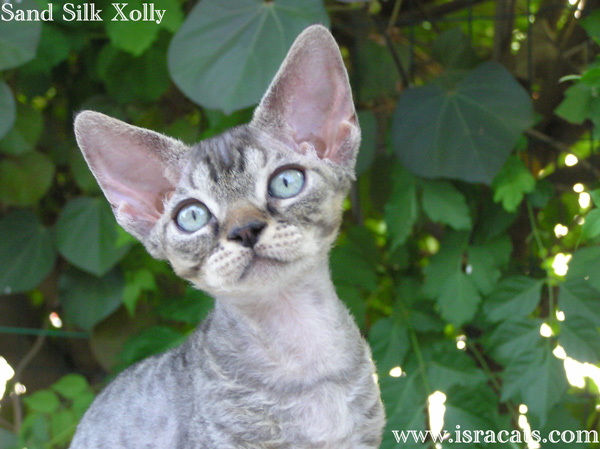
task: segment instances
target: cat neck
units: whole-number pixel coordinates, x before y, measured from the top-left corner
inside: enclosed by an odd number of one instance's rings
[[[361,349],[358,329],[347,310],[338,298],[331,280],[327,261],[325,260],[296,281],[257,296],[249,295],[242,302],[239,298],[217,297],[212,329],[218,330],[219,339],[227,338],[229,342],[222,342],[226,350],[236,353],[245,370],[252,366],[259,371],[268,371],[269,375],[277,377],[284,376],[286,380],[318,378],[345,369]]]

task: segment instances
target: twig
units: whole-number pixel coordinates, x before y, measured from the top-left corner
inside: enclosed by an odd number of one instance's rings
[[[38,353],[46,339],[46,335],[42,334],[37,337],[35,342],[19,363],[15,369],[14,379],[13,384],[20,383],[22,373],[25,369]],[[23,417],[22,406],[20,395],[13,391],[11,394],[14,412],[14,429],[15,433],[19,432],[22,422]],[[48,326],[45,323],[44,329]]]
[[[572,152],[569,146],[535,129],[529,129],[524,132],[527,136],[547,144],[556,151],[570,153]],[[600,170],[593,166],[589,161],[585,160],[579,160],[579,163],[584,167],[592,172],[596,177],[600,178]]]
[[[403,85],[404,89],[410,86],[410,81],[408,76],[404,69],[402,63],[386,30],[383,24],[375,17],[371,16],[373,21],[377,27],[379,31],[383,36],[387,47],[391,55],[397,70],[402,80]]]

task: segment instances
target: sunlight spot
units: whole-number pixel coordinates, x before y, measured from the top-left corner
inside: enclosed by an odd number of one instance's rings
[[[583,225],[585,222],[585,218],[581,216],[577,217],[576,221],[578,225]]]
[[[580,363],[569,357],[566,357],[564,361],[564,367],[566,372],[566,376],[569,384],[578,388],[584,388],[585,384],[583,364]]]
[[[13,369],[4,358],[0,355],[0,399],[3,398],[4,394],[6,390],[6,383],[13,377],[15,373]]]
[[[554,232],[557,238],[559,238],[563,237],[567,235],[569,231],[567,226],[561,225],[563,224],[558,223],[554,228]]]
[[[557,345],[553,351],[553,355],[557,358],[563,360],[567,359],[567,355],[563,347],[559,345]]]
[[[556,317],[558,321],[564,321],[565,319],[565,314],[564,312],[560,310],[556,310]]]
[[[568,271],[568,263],[573,256],[569,254],[557,253],[552,264],[552,267],[555,273],[560,276],[565,276]]]
[[[396,366],[390,370],[389,375],[392,377],[401,377],[403,373],[402,368],[398,366]]]
[[[568,154],[565,158],[565,165],[569,167],[576,165],[578,163],[578,159],[575,155],[571,154]]]
[[[466,336],[464,335],[460,335],[456,337],[456,344],[458,349],[461,350],[465,350],[467,345],[466,342]]]
[[[552,336],[553,334],[551,327],[546,323],[543,323],[540,328],[540,335],[543,337],[548,338]]]
[[[528,412],[528,408],[526,404],[520,404],[519,409],[519,413],[524,414],[526,414]]]
[[[439,433],[442,431],[444,422],[444,416],[446,408],[444,404],[446,400],[446,395],[440,391],[436,391],[428,397],[428,410],[429,416],[430,430],[434,433]]]
[[[579,0],[568,0],[570,5],[574,6]]]
[[[49,319],[53,327],[54,326],[56,328],[61,328],[63,324],[61,319],[57,312],[53,312],[49,314]]]
[[[471,275],[473,271],[473,268],[471,264],[468,264],[465,268],[465,272],[467,275]]]
[[[18,395],[22,395],[26,393],[27,391],[27,390],[26,386],[18,382],[14,384],[14,392]]]
[[[579,204],[581,208],[586,209],[590,206],[591,202],[591,198],[590,194],[586,192],[583,192],[579,194]]]
[[[579,183],[577,183],[573,185],[573,188],[574,192],[579,193],[583,192],[584,191],[584,187],[583,184]]]
[[[518,419],[518,423],[519,427],[523,430],[524,436],[524,441],[527,442],[527,447],[530,449],[538,449],[542,446],[532,438],[531,427],[529,423],[525,414],[521,414]]]

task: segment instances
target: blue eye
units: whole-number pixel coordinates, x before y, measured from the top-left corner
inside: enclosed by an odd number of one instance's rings
[[[301,170],[289,168],[281,171],[275,174],[271,179],[269,183],[269,194],[275,198],[284,199],[294,197],[301,191],[305,181],[304,173]]]
[[[175,220],[179,228],[186,232],[194,232],[200,229],[208,223],[211,215],[207,208],[201,203],[195,202],[186,205],[179,209],[175,218]]]

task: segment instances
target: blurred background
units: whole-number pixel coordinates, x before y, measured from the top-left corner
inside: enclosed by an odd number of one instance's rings
[[[130,364],[182,342],[211,309],[213,300],[179,280],[165,263],[152,260],[139,243],[120,229],[75,144],[71,122],[76,111],[92,109],[193,143],[247,121],[297,34],[311,23],[328,25],[340,46],[350,75],[363,136],[355,184],[345,206],[345,220],[330,262],[335,285],[372,347],[388,418],[382,447],[442,447],[449,442],[401,440],[391,430],[508,431],[510,444],[489,438],[451,444],[460,447],[546,447],[543,441],[526,441],[532,429],[544,436],[556,429],[570,445],[595,448],[600,418],[600,208],[600,65],[596,59],[600,30],[597,0],[376,0],[355,2],[332,0],[181,0],[129,1],[119,15],[109,1],[93,2],[103,21],[84,21],[93,3],[70,3],[81,21],[64,14],[63,2],[9,1],[12,12],[51,9],[53,21],[0,21],[0,448],[65,449],[82,414],[107,381]],[[150,9],[167,11],[161,19]]]

